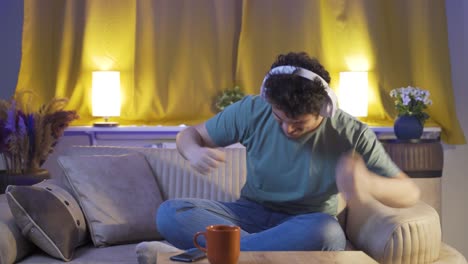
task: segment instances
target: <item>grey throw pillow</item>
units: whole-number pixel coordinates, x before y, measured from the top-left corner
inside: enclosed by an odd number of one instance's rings
[[[81,210],[76,200],[67,191],[56,185],[47,181],[44,181],[40,183],[32,186],[8,186],[6,193],[8,204],[17,224],[23,235],[44,251],[53,257],[67,261],[71,260],[76,247],[86,242],[87,228],[85,220]]]
[[[58,160],[64,171],[65,177],[73,194],[80,204],[89,226],[91,238],[95,246],[101,247],[110,245],[162,239],[161,235],[156,231],[155,214],[157,209],[163,200],[153,173],[144,156],[138,152],[124,155],[61,156]]]

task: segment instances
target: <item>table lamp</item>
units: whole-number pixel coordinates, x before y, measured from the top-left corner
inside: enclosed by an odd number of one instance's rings
[[[340,82],[338,94],[339,108],[355,117],[367,117],[368,113],[368,72],[360,71],[353,72],[340,72]]]
[[[92,115],[95,116],[104,118],[104,122],[96,122],[92,125],[99,127],[111,127],[118,126],[118,122],[110,122],[108,117],[113,117],[120,116],[121,103],[120,80],[120,72],[116,71],[94,71],[92,74]]]

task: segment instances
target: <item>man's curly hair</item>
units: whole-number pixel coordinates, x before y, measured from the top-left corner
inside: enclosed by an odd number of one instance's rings
[[[313,81],[309,80],[298,75],[290,74],[275,74],[267,76],[264,86],[266,87],[265,94],[267,101],[286,114],[290,118],[294,118],[306,114],[319,114],[322,106],[325,102],[327,94],[321,81],[317,78]],[[270,69],[280,66],[286,65],[295,66],[307,69],[317,74],[329,84],[331,79],[329,74],[316,58],[311,58],[304,52],[295,53],[294,51],[289,53],[279,55],[276,60],[272,65]]]

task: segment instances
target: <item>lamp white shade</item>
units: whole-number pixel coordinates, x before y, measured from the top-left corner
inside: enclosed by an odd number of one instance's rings
[[[116,71],[93,71],[92,74],[92,115],[95,116],[103,117],[120,116],[121,104],[120,79],[120,72]]]
[[[368,72],[357,71],[355,72],[340,72],[340,82],[338,96],[339,104],[339,108],[348,113],[356,117],[366,117],[368,114]]]

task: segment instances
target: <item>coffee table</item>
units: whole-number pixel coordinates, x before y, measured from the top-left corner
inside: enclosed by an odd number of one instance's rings
[[[261,252],[241,252],[239,259],[238,264],[309,264],[330,263],[334,263],[338,264],[342,263],[351,264],[375,264],[377,262],[365,254],[361,251],[335,251],[331,252],[317,251],[275,251],[269,252],[265,251]],[[171,264],[182,263],[169,260],[169,257],[178,253],[158,253],[157,258],[157,264]],[[193,263],[202,264],[210,264],[206,258]]]

